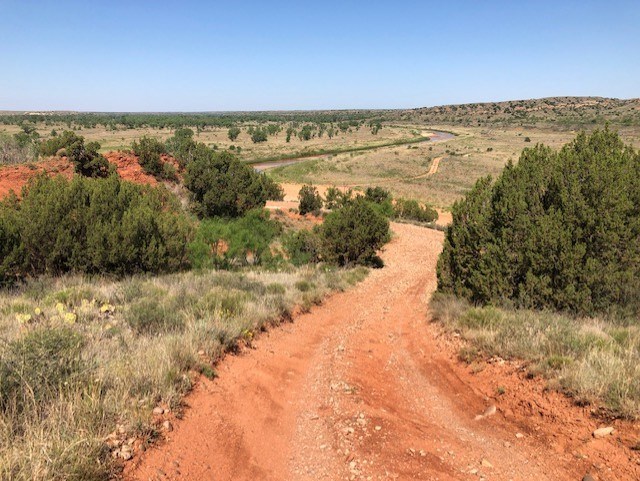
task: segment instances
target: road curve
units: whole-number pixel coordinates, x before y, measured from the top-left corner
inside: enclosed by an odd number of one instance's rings
[[[454,350],[435,324],[427,322],[428,300],[436,285],[435,267],[444,237],[441,232],[405,224],[393,224],[394,238],[382,255],[386,267],[372,271],[367,279],[349,291],[331,296],[321,306],[259,337],[253,348],[225,359],[218,368],[219,377],[212,381],[204,379],[188,398],[185,416],[159,447],[147,451],[124,471],[127,480],[196,480],[201,481],[254,480],[470,480],[580,480],[592,462],[618,459],[597,451],[588,459],[577,459],[570,442],[558,448],[552,436],[563,435],[564,426],[555,419],[540,424],[541,416],[523,417],[512,413],[504,414],[500,403],[496,414],[479,420],[477,416],[497,401],[476,384],[467,367],[456,362]],[[632,479],[628,465],[614,477],[601,479]],[[516,402],[541,402],[534,396]],[[580,412],[570,412],[572,422],[581,416]],[[592,427],[584,420],[586,437]]]

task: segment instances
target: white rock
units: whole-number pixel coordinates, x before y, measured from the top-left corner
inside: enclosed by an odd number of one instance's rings
[[[612,434],[615,430],[613,427],[609,426],[610,427],[605,427],[597,429],[593,432],[593,437],[598,438],[603,438]]]

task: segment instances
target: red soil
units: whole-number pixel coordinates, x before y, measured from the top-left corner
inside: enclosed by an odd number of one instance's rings
[[[23,164],[0,167],[0,199],[4,198],[12,191],[19,195],[23,187],[30,179],[45,171],[49,175],[62,175],[67,178],[71,178],[75,172],[72,164],[64,157],[62,158],[55,158],[31,164]]]
[[[6,197],[12,190],[19,196],[23,186],[27,184],[30,179],[43,172],[51,176],[62,175],[70,180],[74,174],[74,165],[65,157],[53,157],[30,164],[13,165],[0,167],[0,199]],[[129,152],[113,151],[104,154],[108,161],[116,166],[117,172],[122,179],[140,184],[156,185],[158,181],[152,176],[145,173],[140,165],[136,156]],[[171,163],[177,167],[177,162],[171,156],[163,155],[162,161]]]
[[[321,306],[260,337],[251,348],[225,359],[218,367],[219,377],[212,381],[203,379],[187,400],[189,408],[162,445],[135,456],[125,469],[126,480],[240,480],[458,480],[579,481],[588,471],[597,480],[640,480],[640,455],[630,448],[640,433],[637,426],[627,422],[615,422],[616,432],[603,439],[593,439],[592,432],[603,424],[588,408],[575,406],[567,397],[546,389],[543,381],[526,379],[521,365],[497,360],[486,364],[481,371],[457,360],[460,339],[445,334],[437,324],[429,323],[428,300],[436,285],[435,269],[444,234],[411,225],[393,224],[395,236],[382,255],[385,264],[354,289],[332,296]]]

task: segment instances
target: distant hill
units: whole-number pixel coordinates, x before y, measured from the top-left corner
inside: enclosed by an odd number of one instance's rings
[[[420,108],[402,111],[399,117],[404,120],[416,120],[432,123],[471,125],[520,124],[524,125],[537,124],[574,125],[597,124],[608,122],[615,125],[640,125],[640,99],[620,99],[596,97],[550,97],[550,98],[450,105]]]

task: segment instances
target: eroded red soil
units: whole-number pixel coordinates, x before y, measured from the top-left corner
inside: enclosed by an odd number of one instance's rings
[[[43,172],[51,176],[62,175],[67,178],[71,178],[74,174],[74,165],[65,157],[59,158],[53,157],[51,158],[28,164],[9,165],[0,167],[0,199],[6,197],[12,189],[19,196],[23,186],[27,184],[30,179]],[[119,176],[125,180],[140,184],[156,185],[158,181],[152,176],[145,173],[139,163],[136,156],[129,152],[113,151],[103,154],[111,164],[115,164]],[[177,167],[175,159],[163,154],[162,161],[171,163]]]

